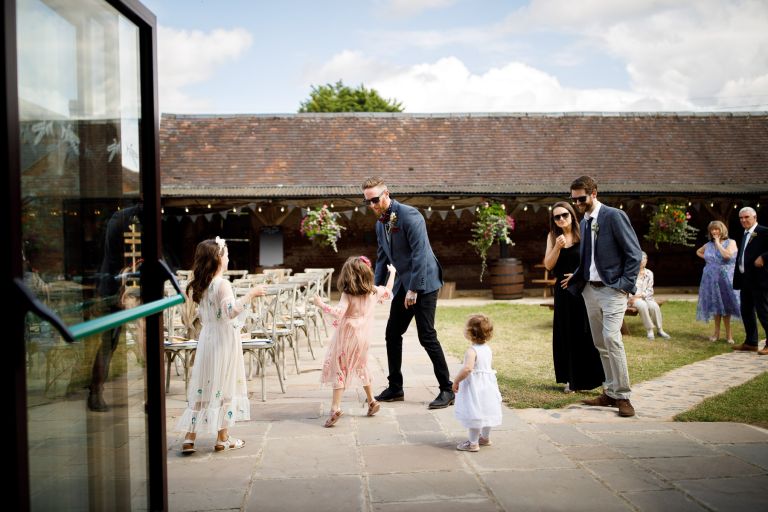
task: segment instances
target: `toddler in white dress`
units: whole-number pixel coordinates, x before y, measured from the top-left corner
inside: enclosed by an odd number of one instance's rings
[[[485,344],[493,335],[493,325],[490,319],[482,314],[475,314],[469,318],[465,327],[465,337],[473,344],[466,351],[462,368],[453,380],[453,390],[456,394],[455,409],[455,416],[459,422],[468,429],[468,440],[457,445],[457,449],[463,451],[478,452],[480,446],[491,446],[490,434],[491,428],[502,424],[501,397],[495,372],[492,368],[492,353],[490,347]]]

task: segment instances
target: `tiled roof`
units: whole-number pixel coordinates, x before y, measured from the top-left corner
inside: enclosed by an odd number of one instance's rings
[[[538,195],[566,192],[572,179],[585,173],[596,178],[602,193],[679,193],[756,194],[768,192],[768,113],[724,114],[621,114],[331,114],[186,116],[164,114],[160,126],[163,197],[339,197],[360,194],[360,183],[370,175],[383,175],[394,192],[401,194]]]

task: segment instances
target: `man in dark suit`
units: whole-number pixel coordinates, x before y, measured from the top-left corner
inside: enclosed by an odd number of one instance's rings
[[[582,176],[571,183],[571,198],[577,208],[584,216],[580,223],[582,246],[580,265],[567,280],[568,290],[575,294],[581,293],[584,299],[595,346],[599,352],[606,379],[603,392],[599,397],[583,401],[585,405],[617,407],[619,415],[625,417],[634,416],[635,412],[630,400],[630,383],[621,329],[629,295],[636,291],[636,285],[642,254],[636,234],[625,212],[600,203],[597,199],[597,184],[590,176]]]
[[[379,217],[376,228],[378,246],[375,273],[376,285],[384,285],[387,277],[387,264],[391,263],[397,270],[393,291],[394,295],[385,334],[389,373],[388,377],[389,385],[376,399],[382,401],[404,401],[403,378],[401,370],[403,335],[415,316],[419,341],[431,359],[440,390],[439,394],[429,405],[429,409],[444,408],[454,403],[454,396],[448,368],[442,348],[437,338],[434,322],[438,291],[442,285],[442,269],[430,246],[424,218],[418,210],[391,199],[383,178],[373,177],[366,180],[362,186],[364,201]]]
[[[746,334],[745,342],[739,345],[732,346],[733,350],[757,352],[761,355],[768,355],[768,344],[762,350],[758,350],[758,330],[755,315],[758,319],[768,337],[768,269],[765,264],[768,259],[768,227],[757,225],[756,211],[750,207],[743,207],[739,213],[739,220],[745,231],[738,250],[733,282],[734,289],[740,290],[741,314]]]

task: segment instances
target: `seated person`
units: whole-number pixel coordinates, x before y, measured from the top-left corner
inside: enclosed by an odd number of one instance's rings
[[[648,258],[647,254],[643,250],[639,273],[636,284],[637,290],[635,294],[629,297],[628,306],[632,306],[636,308],[647,331],[647,338],[651,340],[655,339],[654,332],[654,326],[660,337],[668,340],[671,336],[663,330],[662,323],[662,314],[659,306],[655,301],[653,287],[654,282],[653,273],[646,266]]]

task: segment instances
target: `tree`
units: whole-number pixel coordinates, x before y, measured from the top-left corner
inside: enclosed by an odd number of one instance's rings
[[[393,99],[384,100],[375,89],[366,89],[362,84],[355,89],[345,86],[340,79],[336,84],[328,84],[320,86],[312,86],[312,91],[308,100],[301,103],[299,113],[316,112],[400,112],[404,110],[401,103]]]

